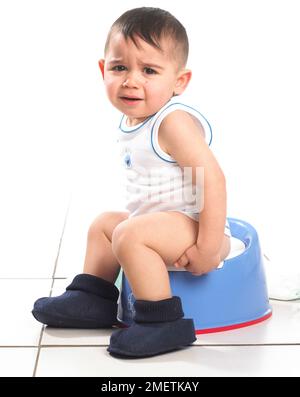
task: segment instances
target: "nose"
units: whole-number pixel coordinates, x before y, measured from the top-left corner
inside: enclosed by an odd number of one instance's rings
[[[126,78],[122,85],[123,87],[132,88],[139,88],[142,83],[142,79],[138,75],[137,73],[129,73],[131,74],[127,74]]]

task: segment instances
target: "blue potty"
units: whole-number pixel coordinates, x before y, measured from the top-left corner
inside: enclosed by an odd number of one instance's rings
[[[186,271],[169,271],[170,282],[173,295],[180,296],[186,318],[193,318],[197,334],[217,332],[243,327],[255,324],[265,320],[271,316],[272,310],[269,301],[261,251],[257,231],[248,223],[239,219],[227,218],[230,226],[232,237],[244,243],[242,253],[238,255],[225,260],[222,266],[202,276],[194,276]],[[119,319],[127,325],[132,322],[134,297],[125,275],[123,273],[120,304],[119,302]]]

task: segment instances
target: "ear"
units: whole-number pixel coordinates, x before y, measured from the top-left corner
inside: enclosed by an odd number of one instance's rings
[[[103,77],[104,80],[104,71],[105,61],[104,59],[100,59],[98,62],[99,67],[101,71],[101,73]]]
[[[179,95],[184,92],[184,91],[188,85],[190,80],[191,80],[192,74],[191,70],[185,69],[179,72],[174,88],[174,95]]]

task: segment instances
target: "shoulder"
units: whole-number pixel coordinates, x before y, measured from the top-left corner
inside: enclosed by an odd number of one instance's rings
[[[186,100],[182,101],[182,98],[173,97],[156,115],[153,121],[154,125],[153,129],[155,134],[161,134],[161,130],[176,129],[176,130],[185,128],[185,129],[189,128],[190,131],[200,131],[202,136],[204,137],[208,145],[210,146],[212,141],[212,129],[210,124],[205,116],[198,110],[198,106],[195,106]]]
[[[160,128],[167,131],[171,129],[179,130],[188,129],[193,129],[198,128],[198,130],[202,130],[203,134],[204,133],[204,129],[201,123],[190,113],[182,109],[175,109],[175,110],[165,116],[161,123]]]
[[[162,121],[159,128],[159,140],[161,145],[165,150],[168,154],[172,149],[172,147],[183,145],[192,145],[197,142],[198,143],[205,143],[205,131],[203,125],[189,113],[183,110],[174,110],[173,112],[168,114]]]

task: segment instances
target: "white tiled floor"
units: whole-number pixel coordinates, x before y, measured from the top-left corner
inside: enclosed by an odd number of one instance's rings
[[[287,346],[209,346],[199,347],[195,346],[184,350],[146,359],[132,360],[112,359],[104,347],[65,347],[43,348],[41,354],[37,372],[37,376],[89,376],[102,377],[121,376],[168,377],[235,376],[299,376],[300,372],[300,346]]]
[[[0,376],[50,376],[84,376],[163,376],[300,376],[300,301],[285,302],[272,300],[273,316],[265,322],[246,328],[214,334],[200,335],[194,345],[186,349],[156,357],[139,360],[124,360],[113,358],[106,351],[111,330],[75,330],[44,328],[32,318],[31,311],[33,303],[37,297],[60,294],[76,273],[80,272],[85,248],[86,231],[90,221],[100,212],[95,200],[88,213],[80,210],[80,200],[75,200],[71,205],[61,247],[59,243],[66,213],[66,204],[62,205],[51,220],[47,236],[48,246],[44,243],[39,260],[31,261],[35,256],[29,251],[15,250],[13,256],[9,256],[8,248],[6,254],[12,264],[16,262],[15,269],[3,266],[0,275],[1,326],[0,331]],[[42,233],[35,233],[36,226],[41,224],[38,213],[33,216],[29,232],[22,235],[22,246],[39,244],[42,240]],[[55,278],[51,279],[54,272]]]
[[[1,377],[31,377],[36,360],[38,348],[25,348],[20,346],[11,348],[1,347],[0,353],[1,353],[0,369],[0,373]]]

